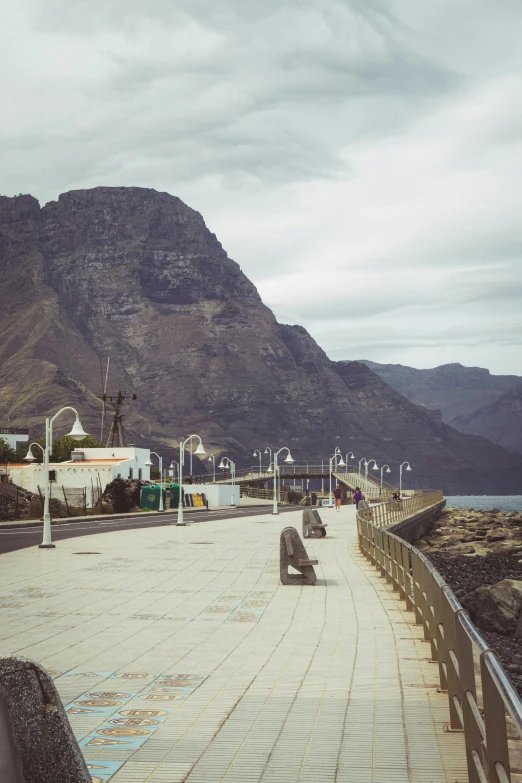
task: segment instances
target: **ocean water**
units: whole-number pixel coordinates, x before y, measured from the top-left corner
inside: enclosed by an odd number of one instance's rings
[[[505,512],[522,512],[522,495],[508,496],[487,496],[446,496],[447,507],[469,508],[477,510],[487,510],[495,508]]]

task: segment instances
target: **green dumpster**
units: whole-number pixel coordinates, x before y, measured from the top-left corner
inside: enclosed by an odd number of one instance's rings
[[[141,493],[140,506],[142,509],[155,510],[159,510],[160,489],[159,484],[151,484],[142,488]],[[164,509],[173,509],[178,507],[180,489],[178,484],[165,484],[163,488],[163,505]]]
[[[159,485],[151,485],[142,487],[141,494],[140,507],[143,509],[154,510],[158,511],[159,507],[160,491]]]
[[[180,489],[179,484],[170,483],[165,485],[166,504],[165,507],[168,508],[177,508],[179,503],[179,497]]]

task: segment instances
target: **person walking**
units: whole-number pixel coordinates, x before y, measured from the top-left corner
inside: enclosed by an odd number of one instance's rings
[[[333,494],[335,502],[335,507],[336,511],[340,511],[341,504],[342,498],[342,493],[339,485],[336,485]]]
[[[364,499],[364,496],[360,488],[358,487],[357,486],[353,494],[353,499],[355,503],[356,507],[356,510],[358,510],[359,504],[360,501]]]

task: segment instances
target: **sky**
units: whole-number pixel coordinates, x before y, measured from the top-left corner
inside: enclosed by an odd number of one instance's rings
[[[495,373],[522,373],[522,4],[517,0],[200,0],[4,0],[0,0],[0,192],[5,195],[31,192],[43,204],[67,190],[105,185],[143,186],[170,192],[197,210],[282,322],[303,324],[333,359],[365,359],[427,368],[450,362],[486,367]]]

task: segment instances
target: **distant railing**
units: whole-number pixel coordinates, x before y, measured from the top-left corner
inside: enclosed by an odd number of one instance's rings
[[[407,518],[432,505],[443,500],[443,494],[441,490],[430,490],[396,501],[389,501],[381,504],[375,505],[370,508],[362,509],[358,512],[360,518],[372,523],[380,528],[387,527]]]
[[[438,664],[440,689],[448,694],[451,730],[464,731],[469,783],[510,783],[512,770],[518,772],[516,755],[510,764],[508,737],[522,740],[522,702],[503,669],[496,655],[486,644],[451,590],[429,560],[416,548],[382,527],[397,521],[390,503],[370,509],[361,509],[357,515],[359,546],[362,552],[406,603],[406,609],[415,613],[416,623],[423,626],[424,640],[431,644],[431,659]],[[443,492],[434,492],[403,501],[401,519],[439,502]]]
[[[0,429],[0,435],[6,434],[17,435],[15,434],[25,435],[29,435],[29,428],[16,428],[4,427]]]
[[[240,486],[240,497],[247,497],[270,500],[273,500],[273,489],[262,489],[246,486]],[[289,503],[289,491],[283,487],[277,489],[278,503]]]

